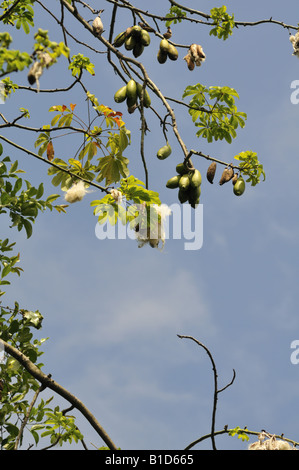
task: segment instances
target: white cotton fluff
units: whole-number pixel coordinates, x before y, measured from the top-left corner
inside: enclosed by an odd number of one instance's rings
[[[65,200],[70,203],[74,203],[82,200],[85,195],[87,192],[87,190],[84,185],[84,182],[80,180],[79,182],[73,184],[71,188],[66,192],[65,196]]]
[[[289,38],[293,46],[293,55],[297,55],[295,56],[299,57],[299,31],[295,34],[297,35],[291,35]]]
[[[253,443],[249,445],[248,450],[297,450],[295,447],[284,440],[278,439],[277,440],[275,436],[272,436],[264,432],[261,432],[258,437],[258,441],[254,442]]]
[[[153,205],[158,217],[156,221],[152,221],[150,226],[143,227],[139,227],[139,228],[136,234],[136,238],[138,242],[138,248],[142,247],[146,244],[149,244],[152,248],[156,248],[163,249],[165,244],[165,237],[164,222],[166,218],[171,214],[171,209],[165,204],[159,205]],[[161,241],[162,246],[159,248],[159,247]]]
[[[111,195],[115,200],[119,205],[122,201],[122,195],[120,191],[115,189],[111,189],[110,192]]]

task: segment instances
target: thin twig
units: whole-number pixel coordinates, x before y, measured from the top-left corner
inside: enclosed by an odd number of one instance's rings
[[[29,420],[32,409],[39,395],[45,388],[44,384],[43,386],[42,384],[38,389],[34,395],[33,399],[29,406],[25,417],[21,424],[19,432],[14,445],[14,450],[17,450],[19,445],[19,443],[22,438],[25,426],[27,425],[28,420]]]
[[[207,347],[192,336],[181,335],[177,335],[180,339],[185,338],[190,339],[195,342],[206,351],[212,364],[213,373],[214,379],[214,394],[213,403],[212,420],[210,438],[211,436],[212,446],[213,450],[217,450],[216,446],[215,437],[215,429],[216,413],[218,397],[218,394],[233,383],[235,378],[235,372],[234,370],[234,375],[232,380],[227,386],[220,390],[218,388],[218,376],[216,366],[212,355]]]

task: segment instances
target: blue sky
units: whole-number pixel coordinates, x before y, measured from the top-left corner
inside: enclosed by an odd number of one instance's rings
[[[205,63],[193,72],[188,71],[181,50],[178,61],[159,66],[155,58],[159,42],[156,37],[141,57],[151,77],[165,95],[180,99],[186,86],[198,83],[233,87],[239,92],[238,109],[247,113],[247,122],[232,144],[220,142],[210,144],[195,137],[195,129],[185,109],[174,106],[180,132],[187,146],[227,161],[243,150],[255,150],[264,166],[267,180],[254,188],[247,186],[243,197],[234,197],[230,183],[221,187],[216,183],[210,184],[203,178],[201,201],[203,205],[203,247],[196,251],[184,251],[184,240],[167,240],[163,253],[147,246],[139,249],[133,240],[98,240],[95,234],[96,221],[89,203],[100,196],[94,191],[87,195],[82,202],[72,205],[65,216],[50,212],[39,216],[31,240],[3,225],[1,237],[8,236],[17,243],[24,274],[12,283],[3,302],[11,305],[16,299],[24,309],[39,309],[44,316],[43,337],[50,337],[44,347],[43,370],[81,399],[90,409],[117,445],[123,449],[182,449],[192,441],[210,431],[212,407],[213,379],[211,365],[205,352],[190,340],[177,338],[177,334],[193,336],[209,348],[216,363],[220,388],[231,381],[233,368],[237,372],[234,384],[219,396],[215,428],[245,426],[254,431],[267,430],[297,440],[298,380],[299,366],[291,363],[291,342],[299,338],[298,295],[298,106],[291,103],[291,83],[299,78],[299,60],[293,56],[288,31],[280,26],[267,24],[254,27],[239,27],[226,42],[210,37],[207,25],[195,27],[189,24],[173,26],[173,40],[179,44],[200,43],[207,57]],[[96,77],[87,78],[88,88],[105,104],[123,112],[126,125],[132,132],[132,144],[126,151],[132,173],[140,179],[144,178],[139,149],[139,136],[134,132],[140,125],[137,113],[127,115],[122,105],[114,106],[113,95],[122,83],[107,64],[103,55],[91,56],[95,64]],[[168,136],[174,152],[166,161],[157,161],[156,151],[164,142],[158,120],[148,112],[150,131],[145,142],[152,190],[159,191],[162,202],[170,205],[177,202],[176,191],[165,189],[165,181],[175,174],[175,167],[183,158],[173,135]],[[225,4],[236,20],[250,21],[271,18],[295,25],[299,22],[297,1],[254,1],[249,2],[229,1]],[[48,109],[51,105],[75,103],[85,112],[84,101],[78,97],[79,89],[73,89],[68,96],[24,93],[21,102],[16,94],[1,109],[8,119],[15,117],[19,106],[29,107],[33,126],[50,123]],[[50,184],[46,166],[5,145],[5,154],[17,158],[33,183],[43,180],[49,194],[57,191]],[[65,81],[64,58],[42,76],[41,87],[63,86]],[[87,444],[103,445],[80,416],[77,421]],[[236,438],[221,437],[216,441],[221,449],[246,449],[246,445]],[[50,38],[54,40],[58,28],[40,11],[35,24],[50,31]],[[79,38],[101,49],[95,40],[70,20]],[[151,10],[164,15],[168,10],[168,1],[151,2]],[[59,149],[61,156],[71,158],[77,150],[61,141]],[[124,13],[117,20],[116,30],[122,31],[132,20]],[[193,164],[205,175],[208,162],[194,155]],[[14,47],[31,48],[30,39],[19,35]],[[201,1],[200,9],[206,12],[224,2]],[[22,135],[22,143],[33,150],[35,135]],[[109,17],[110,6],[102,1],[104,7],[103,21]],[[72,45],[72,53],[89,53],[83,48]],[[19,83],[26,84],[26,72],[18,76]],[[211,442],[207,441],[197,448],[209,449]],[[138,5],[146,10],[148,3],[143,0]],[[161,113],[164,109],[152,98]]]

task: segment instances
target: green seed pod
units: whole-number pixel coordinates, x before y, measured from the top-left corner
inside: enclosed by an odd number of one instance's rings
[[[233,187],[233,191],[235,195],[240,196],[244,193],[245,189],[245,183],[244,179],[240,176],[237,180]]]
[[[113,42],[113,45],[116,47],[121,47],[125,42],[127,37],[126,32],[127,31],[124,31],[116,36]]]
[[[192,208],[196,208],[200,201],[201,189],[199,185],[198,187],[194,188],[188,190],[188,201]]]
[[[159,149],[157,153],[157,155],[158,159],[163,160],[167,158],[171,153],[172,150],[171,147],[167,141],[167,144]]]
[[[120,103],[124,101],[126,101],[125,100],[127,96],[127,87],[126,85],[122,87],[115,93],[114,98],[114,99],[116,103]]]
[[[175,189],[179,187],[179,181],[181,176],[179,175],[175,175],[175,176],[169,179],[166,184],[166,187],[170,189]]]
[[[168,53],[170,45],[168,41],[166,39],[162,39],[160,43],[160,46],[159,47],[161,51]]]
[[[142,29],[141,34],[141,42],[145,47],[149,46],[149,45],[151,41],[151,39],[149,34],[146,30]]]
[[[183,174],[180,179],[179,184],[179,188],[184,191],[187,191],[189,189],[190,185],[190,179],[188,174]]]
[[[139,39],[141,36],[142,28],[139,26],[138,25],[134,25],[131,30],[131,34],[134,38]]]
[[[137,85],[135,81],[136,80],[131,79],[127,84],[126,89],[127,98],[135,103],[137,99]]]
[[[169,44],[168,53],[167,51],[169,59],[174,61],[178,59],[178,52],[176,48],[175,47],[175,46]]]
[[[157,55],[157,59],[160,64],[164,64],[167,60],[168,57],[167,52],[165,52],[160,49],[159,50]]]
[[[185,191],[180,188],[178,192],[178,198],[179,200],[182,204],[188,201],[188,191]]]
[[[128,50],[133,50],[134,46],[136,45],[136,41],[134,37],[133,36],[129,36],[125,41],[125,49]]]
[[[144,45],[139,42],[136,42],[136,43],[133,48],[133,54],[136,59],[138,57],[143,53],[144,49]]]
[[[193,173],[192,177],[191,175],[190,186],[192,188],[196,188],[200,186],[202,182],[202,177],[200,171],[196,169]]]
[[[176,169],[177,173],[181,175],[185,174],[187,170],[185,165],[183,164],[185,163],[179,163],[178,165],[177,163]]]
[[[146,108],[148,108],[151,104],[151,99],[149,94],[146,89],[144,89],[143,90],[143,86],[139,83],[137,83],[137,95],[140,100],[142,96],[142,91],[144,90],[143,100],[143,103]]]

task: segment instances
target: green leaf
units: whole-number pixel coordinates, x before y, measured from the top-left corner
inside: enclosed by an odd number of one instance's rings
[[[32,225],[30,221],[26,219],[23,219],[23,225],[26,231],[27,237],[28,238],[30,238],[32,234],[33,230]]]

